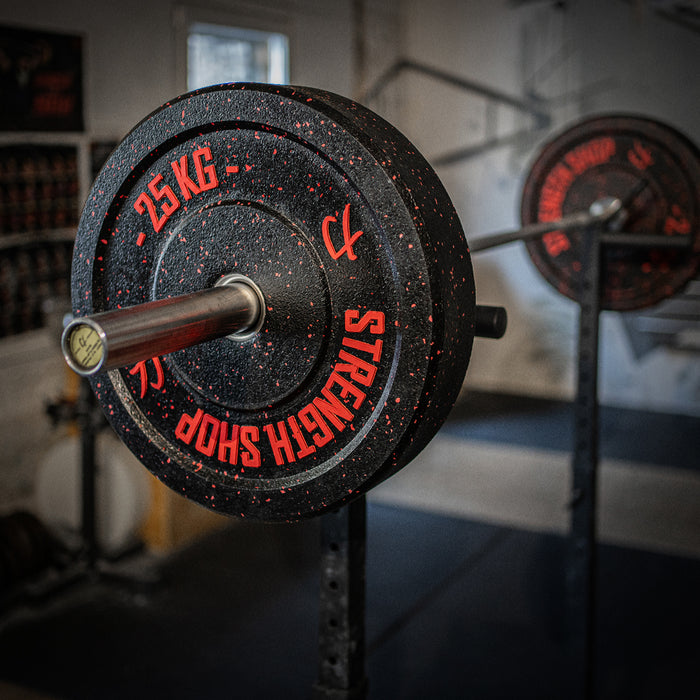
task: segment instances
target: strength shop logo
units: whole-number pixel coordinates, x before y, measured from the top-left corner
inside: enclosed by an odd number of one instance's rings
[[[343,254],[347,254],[349,260],[356,260],[357,256],[354,252],[353,247],[354,243],[363,235],[363,231],[359,230],[352,234],[350,232],[350,205],[348,202],[344,209],[342,220],[343,239],[344,243],[342,247],[337,251],[334,247],[330,237],[330,223],[337,222],[337,216],[326,216],[322,223],[322,232],[324,242],[329,253],[334,260],[338,260]]]
[[[266,435],[276,465],[281,466],[305,458],[333,440],[334,436],[352,424],[356,412],[363,404],[367,395],[365,389],[373,385],[382,354],[383,342],[381,338],[370,340],[357,338],[355,334],[383,335],[385,331],[385,314],[379,311],[368,311],[361,315],[358,310],[347,310],[345,314],[345,330],[347,334],[342,341],[343,346],[331,373],[318,395],[294,415],[276,423],[263,425],[262,431]],[[257,444],[263,435],[256,425],[232,425],[198,409],[194,415],[182,413],[175,430],[175,437],[207,457],[215,456],[221,462],[255,468],[262,466],[262,456]]]

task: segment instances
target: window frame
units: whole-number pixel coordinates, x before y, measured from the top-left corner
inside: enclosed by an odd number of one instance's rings
[[[201,8],[188,5],[176,5],[173,10],[175,79],[177,93],[182,94],[188,91],[187,83],[188,77],[188,36],[193,25],[213,25],[227,28],[286,35],[287,39],[287,52],[288,74],[291,83],[293,59],[291,28],[294,20],[289,10],[269,7],[252,7],[248,4],[235,3],[228,9]]]

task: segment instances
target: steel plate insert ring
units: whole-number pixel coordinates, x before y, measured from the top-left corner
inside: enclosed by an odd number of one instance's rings
[[[244,284],[251,288],[258,299],[258,317],[255,325],[250,328],[225,336],[229,339],[240,342],[246,341],[252,338],[260,331],[264,324],[266,307],[264,295],[258,286],[247,276],[236,273],[229,273],[218,280],[214,286],[227,286],[237,284]]]

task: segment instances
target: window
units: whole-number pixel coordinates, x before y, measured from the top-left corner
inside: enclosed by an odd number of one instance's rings
[[[214,84],[243,81],[275,83],[283,84],[289,82],[288,38],[282,34],[237,28],[214,24],[194,23],[189,28],[187,44],[187,89],[192,90]]]

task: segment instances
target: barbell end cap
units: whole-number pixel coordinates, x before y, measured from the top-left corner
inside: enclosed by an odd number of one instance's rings
[[[94,375],[102,370],[107,356],[107,338],[102,328],[90,318],[75,318],[65,325],[61,339],[61,347],[64,358],[69,367],[79,375],[85,377]]]
[[[485,338],[499,339],[503,337],[506,331],[507,325],[507,312],[505,308],[500,306],[476,305],[475,312],[475,336]]]

